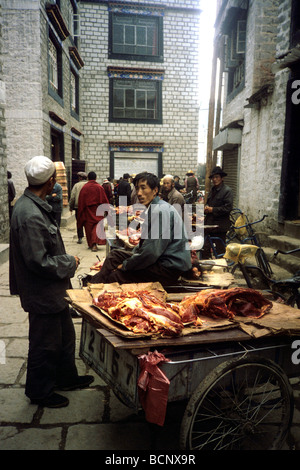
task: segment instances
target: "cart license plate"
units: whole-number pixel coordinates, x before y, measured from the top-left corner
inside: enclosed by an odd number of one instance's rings
[[[112,389],[119,399],[124,402],[127,406],[137,408],[138,404],[137,383],[139,370],[137,357],[124,350],[116,350],[106,339],[101,333],[101,330],[96,329],[83,319],[81,333],[80,356]]]

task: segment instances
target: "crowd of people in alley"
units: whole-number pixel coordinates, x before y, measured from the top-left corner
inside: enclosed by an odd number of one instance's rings
[[[82,172],[78,172],[78,181],[73,187],[70,195],[69,204],[70,211],[75,210],[75,214],[77,223],[77,229],[78,243],[81,244],[85,233],[88,246],[93,251],[98,251],[97,245],[103,245],[105,242],[105,236],[99,236],[99,232],[102,228],[98,224],[103,218],[104,214],[97,216],[97,208],[103,204],[108,204],[114,207],[118,207],[123,206],[127,207],[138,203],[139,201],[134,182],[135,174],[124,173],[119,179],[105,178],[101,185],[97,180],[97,174],[92,171],[88,173]],[[176,175],[167,174],[162,177],[159,183],[159,189],[158,194],[160,198],[183,212],[183,207],[185,203],[195,203],[202,195],[200,190],[199,182],[193,171],[188,171],[183,184],[180,184],[180,178]],[[188,194],[188,200],[185,198]]]

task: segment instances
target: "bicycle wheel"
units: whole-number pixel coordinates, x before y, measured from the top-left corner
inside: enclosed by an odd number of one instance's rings
[[[255,450],[278,449],[282,446],[284,439],[291,424],[293,415],[293,393],[288,379],[280,367],[271,361],[260,357],[254,358],[244,358],[237,360],[233,360],[219,365],[204,379],[192,395],[185,411],[181,426],[180,443],[182,449],[195,450]]]

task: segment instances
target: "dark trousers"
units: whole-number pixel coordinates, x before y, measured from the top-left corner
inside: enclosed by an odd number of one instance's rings
[[[77,229],[77,233],[78,239],[80,239],[84,237],[83,227],[78,227],[77,221],[78,213],[78,209],[75,209],[75,214]]]
[[[73,322],[69,310],[69,306],[66,309],[58,313],[48,314],[41,314],[29,313],[29,346],[27,372],[25,394],[31,399],[41,399],[50,396],[56,386],[66,386],[76,381],[78,374],[75,362],[75,331]]]
[[[107,283],[118,282],[119,284],[130,283],[155,282],[159,282],[163,285],[170,285],[178,280],[181,273],[177,270],[171,268],[167,268],[158,262],[150,266],[143,269],[124,271],[116,268],[125,260],[132,256],[132,253],[122,249],[113,249],[106,259],[100,272],[93,276],[90,282],[93,283]]]
[[[225,253],[226,232],[212,232],[208,234],[212,237],[220,238],[222,240],[215,239],[211,240],[215,245],[216,251],[218,255],[221,254]],[[210,259],[212,256],[211,249],[211,245],[209,241],[210,240],[205,239],[204,245],[201,254],[201,259]]]

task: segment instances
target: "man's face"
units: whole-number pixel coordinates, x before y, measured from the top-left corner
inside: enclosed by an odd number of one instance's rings
[[[47,190],[47,195],[50,195],[51,194],[53,189],[56,182],[56,171],[53,176],[49,179]]]
[[[218,186],[222,183],[223,179],[223,177],[221,175],[217,174],[218,175],[214,175],[212,178],[212,182],[214,186]]]
[[[165,192],[169,193],[173,188],[174,184],[172,180],[168,178],[163,180],[163,188]]]
[[[144,180],[139,180],[137,183],[136,187],[136,191],[139,202],[147,207],[148,207],[157,194],[158,192],[158,188],[151,189],[147,182]]]

